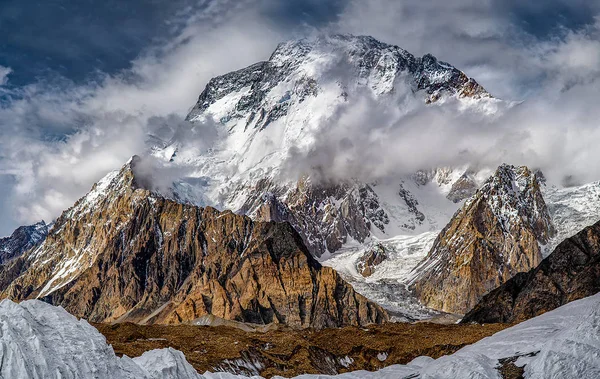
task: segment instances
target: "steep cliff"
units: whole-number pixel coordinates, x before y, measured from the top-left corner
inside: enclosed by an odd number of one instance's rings
[[[537,266],[542,260],[540,244],[546,244],[555,232],[542,195],[537,175],[526,167],[518,167],[502,165],[475,194],[462,207],[438,236],[432,248],[423,261],[413,270],[414,274],[411,285],[422,302],[429,307],[451,313],[463,314],[468,311],[487,293],[520,272],[527,271]]]
[[[556,248],[539,266],[528,272],[519,274],[488,294],[463,318],[463,322],[478,322],[482,323],[497,322],[519,322],[536,316],[559,307],[569,302],[596,294],[600,291],[600,222],[586,228],[559,244]]]

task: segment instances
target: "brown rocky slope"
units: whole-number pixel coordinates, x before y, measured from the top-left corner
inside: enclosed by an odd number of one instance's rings
[[[519,274],[487,295],[463,318],[463,322],[477,322],[482,323],[499,322],[519,322],[536,316],[559,307],[569,302],[593,295],[600,292],[600,221],[559,244],[555,250],[536,268],[528,272]]]
[[[140,158],[135,157],[119,172],[111,173],[58,219],[42,245],[0,269],[2,296],[17,300],[39,298],[63,307],[72,314],[96,322],[130,321],[141,323],[178,323],[192,320],[208,314],[225,319],[261,324],[280,323],[298,327],[325,327],[379,323],[388,319],[385,311],[355,292],[334,270],[322,266],[309,254],[300,237],[288,223],[253,222],[250,218],[209,208],[201,208],[168,200],[143,188],[150,188],[143,178],[133,174]]]
[[[413,271],[414,275],[411,285],[422,303],[432,308],[450,313],[463,314],[470,310],[484,295],[520,272],[528,271],[539,264],[542,259],[540,245],[546,243],[555,232],[540,189],[541,182],[537,174],[527,168],[502,165],[453,217],[437,238],[432,248],[426,257]]]

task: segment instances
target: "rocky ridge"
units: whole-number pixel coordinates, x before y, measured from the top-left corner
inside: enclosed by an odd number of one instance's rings
[[[365,277],[371,276],[374,271],[374,268],[380,264],[388,258],[384,244],[378,243],[366,251],[362,257],[360,257],[356,264],[356,268],[359,273]]]
[[[48,227],[43,220],[41,222],[28,226],[22,226],[16,229],[11,235],[11,236],[0,238],[0,265],[5,264],[14,259],[22,255],[22,254],[38,245],[46,238],[48,231]]]
[[[539,315],[575,300],[594,295],[600,291],[600,221],[559,244],[554,251],[535,268],[529,271],[517,275],[489,293],[463,318],[463,322],[477,322],[481,323],[496,322],[504,322],[508,323],[519,322]]]
[[[450,313],[463,314],[470,310],[484,295],[520,272],[527,271],[537,266],[542,260],[540,245],[546,244],[555,233],[540,187],[541,183],[538,175],[527,168],[502,165],[488,181],[462,207],[438,236],[432,248],[424,259],[413,271],[411,286],[424,304],[432,308]]]
[[[64,308],[74,315],[98,322],[127,321],[142,323],[179,323],[193,320],[209,314],[225,319],[259,324],[280,323],[298,327],[322,327],[379,323],[387,320],[387,314],[379,307],[358,294],[331,268],[323,267],[309,254],[300,237],[288,223],[256,222],[245,216],[175,202],[145,189],[151,178],[134,174],[139,158],[135,157],[120,170],[110,174],[93,187],[92,191],[57,219],[46,240],[37,248],[11,262],[0,270],[2,296],[17,300],[40,298]]]

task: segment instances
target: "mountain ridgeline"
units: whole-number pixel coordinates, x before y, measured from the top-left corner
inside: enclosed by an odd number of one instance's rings
[[[439,227],[430,224],[426,212],[420,208],[412,187],[402,187],[402,180],[413,182],[411,178],[390,178],[395,197],[384,199],[387,186],[375,186],[348,178],[343,179],[307,177],[286,179],[284,163],[295,153],[305,154],[328,122],[335,123],[334,117],[363,95],[382,103],[399,93],[405,93],[422,105],[448,99],[465,99],[492,102],[497,101],[473,79],[454,67],[429,55],[418,58],[399,47],[380,42],[368,36],[334,35],[308,40],[296,40],[280,44],[267,61],[211,79],[187,118],[194,126],[213,121],[224,137],[214,146],[210,155],[196,158],[199,169],[198,178],[212,178],[198,197],[185,182],[176,189],[178,198],[197,203],[210,204],[262,220],[288,221],[298,230],[308,248],[317,257],[327,252],[333,253],[350,240],[361,242],[373,235],[393,236],[399,230],[411,232]],[[169,156],[175,162],[186,159],[177,154],[182,145],[167,138],[160,154]],[[458,202],[469,196],[467,188],[462,192],[456,189],[450,201]],[[390,107],[403,111],[402,103],[391,102]],[[461,171],[453,179],[460,179]],[[227,180],[222,180],[225,171]]]
[[[450,106],[483,114],[502,103],[460,70],[428,54],[419,58],[400,48],[363,36],[338,35],[281,43],[267,60],[210,80],[187,117],[190,134],[215,126],[217,140],[206,151],[186,143],[176,131],[170,136],[168,124],[149,138],[148,154],[174,167],[192,168],[167,191],[158,193],[136,156],[120,170],[109,173],[48,228],[44,223],[18,229],[12,236],[0,240],[0,296],[17,300],[37,298],[63,307],[74,315],[96,322],[134,322],[144,324],[192,323],[211,318],[258,324],[276,324],[318,328],[381,323],[390,319],[387,311],[354,290],[350,284],[387,307],[399,318],[416,319],[443,312],[461,315],[471,311],[465,320],[511,322],[539,313],[532,303],[543,298],[538,310],[546,310],[595,291],[593,271],[582,269],[593,262],[594,230],[560,245],[551,257],[576,257],[561,282],[555,263],[542,262],[542,252],[553,249],[557,235],[565,238],[560,223],[554,224],[552,210],[562,221],[577,213],[577,221],[568,225],[588,224],[591,212],[572,209],[565,198],[571,192],[552,189],[558,204],[546,204],[547,189],[540,171],[503,164],[493,172],[481,167],[441,167],[371,180],[309,172],[286,176],[296,154],[310,154],[322,133],[362,95],[400,115],[406,110],[398,94],[407,95],[411,106],[434,107]],[[540,295],[541,288],[549,288],[554,285],[550,295]]]
[[[546,244],[556,233],[540,189],[542,184],[538,175],[527,168],[502,165],[470,199],[469,198],[439,235],[427,256],[413,271],[415,276],[412,285],[417,295],[423,303],[432,308],[452,313],[463,314],[470,310],[485,294],[510,279],[517,273],[527,271],[537,266],[542,260],[540,245]]]
[[[0,238],[0,265],[5,264],[18,257],[43,242],[47,235],[48,231],[48,227],[43,220],[33,225],[18,227],[11,235],[11,236]]]
[[[259,324],[278,323],[299,327],[325,327],[379,323],[388,319],[386,312],[357,293],[331,268],[323,267],[311,256],[296,231],[288,223],[258,222],[228,211],[220,212],[211,207],[201,208],[168,200],[141,187],[134,172],[139,158],[135,157],[119,171],[111,173],[94,187],[91,192],[59,217],[43,244],[3,267],[0,276],[2,283],[10,283],[2,293],[3,297],[19,300],[39,298],[61,306],[74,315],[96,322],[130,321],[140,323],[173,323],[190,322],[207,314],[225,319]]]
[[[463,318],[462,322],[496,323],[494,322],[511,323],[520,322],[557,308],[572,301],[597,294],[600,290],[600,221],[559,244],[554,251],[535,268],[527,272],[518,274],[514,277],[488,294]]]

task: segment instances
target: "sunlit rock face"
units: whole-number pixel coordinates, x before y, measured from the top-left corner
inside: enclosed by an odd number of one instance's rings
[[[463,314],[470,310],[485,294],[511,278],[517,273],[527,271],[537,266],[542,261],[541,246],[546,244],[556,233],[541,192],[541,183],[537,175],[526,167],[516,167],[502,164],[488,181],[466,202],[440,234],[427,256],[414,270],[415,275],[412,286],[420,300],[429,307],[451,313]]]
[[[143,323],[180,323],[211,314],[225,319],[262,324],[279,323],[302,327],[323,327],[380,323],[387,319],[386,313],[379,307],[358,294],[331,268],[323,267],[311,256],[296,231],[287,223],[257,222],[229,211],[220,212],[210,207],[202,208],[169,200],[142,187],[146,179],[135,175],[139,158],[135,157],[119,171],[113,172],[93,187],[92,191],[59,217],[42,245],[2,269],[0,277],[7,284],[2,296],[18,300],[40,298],[63,307],[74,315],[98,322],[129,321]]]

